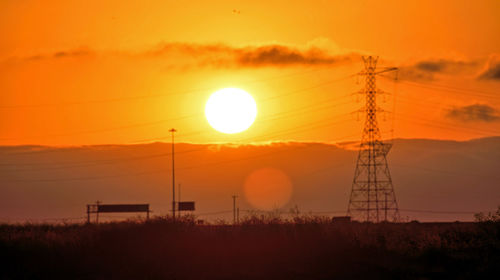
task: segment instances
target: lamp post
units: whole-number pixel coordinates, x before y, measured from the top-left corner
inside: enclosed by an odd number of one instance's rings
[[[174,137],[174,133],[178,131],[177,130],[173,128],[168,131],[172,133],[172,148],[171,146],[172,152],[172,206],[173,220],[175,223],[175,207],[176,209],[175,204],[175,162]]]

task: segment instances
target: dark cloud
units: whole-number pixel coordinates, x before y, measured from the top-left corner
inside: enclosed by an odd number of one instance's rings
[[[115,56],[130,58],[134,57],[155,59],[162,63],[168,63],[168,69],[186,70],[194,67],[233,68],[289,67],[298,66],[336,66],[349,64],[361,61],[361,54],[355,53],[338,53],[338,51],[332,51],[330,47],[320,47],[316,44],[312,44],[305,47],[297,47],[280,44],[253,45],[238,47],[222,44],[207,44],[185,43],[164,43],[153,49],[140,52],[118,51],[103,53],[102,56],[111,54]],[[70,50],[62,50],[51,53],[33,55],[23,59],[35,61],[52,59],[56,60],[70,58],[82,58],[97,56],[98,52],[86,47]]]
[[[270,65],[277,66],[282,66],[299,64],[304,65],[328,65],[351,61],[351,57],[347,56],[330,56],[325,51],[315,48],[311,48],[305,51],[301,51],[287,47],[278,45],[273,45],[269,46],[265,46],[256,48],[247,48],[239,50],[235,50],[236,58],[236,62],[241,65],[248,66],[266,66]]]
[[[416,68],[422,71],[431,72],[441,72],[446,66],[446,62],[442,61],[436,62],[438,61],[424,61],[416,64],[415,67]]]
[[[400,67],[400,78],[406,80],[429,81],[435,79],[437,74],[457,74],[468,70],[472,70],[479,64],[475,61],[460,61],[445,59],[438,59],[436,60],[424,60],[408,66],[404,66]]]
[[[169,63],[173,65],[177,64],[188,68],[192,66],[203,67],[227,68],[250,67],[279,67],[302,66],[331,66],[359,62],[361,55],[356,53],[340,54],[333,54],[327,50],[313,45],[306,48],[302,48],[279,44],[273,44],[237,47],[224,44],[168,43],[164,43],[151,50],[143,52],[115,52],[112,54],[130,57],[133,56],[139,56],[157,58],[168,58]],[[89,48],[84,47],[72,50],[63,50],[48,54],[39,54],[27,58],[27,60],[58,59],[73,57],[85,57],[95,55],[97,52]]]
[[[54,59],[55,58],[73,57],[86,56],[94,54],[92,53],[94,52],[89,49],[76,49],[78,50],[66,51],[60,51],[53,54]]]
[[[359,60],[360,55],[354,54],[332,55],[325,50],[315,47],[310,47],[304,50],[288,46],[276,44],[257,46],[235,47],[222,44],[192,44],[171,43],[162,45],[160,48],[147,53],[150,55],[159,56],[171,54],[173,52],[179,52],[197,58],[200,65],[204,66],[225,67],[264,67],[268,66],[281,67],[300,65],[334,65],[353,62]]]
[[[500,116],[497,110],[489,105],[483,104],[474,104],[466,106],[459,107],[452,109],[447,112],[447,117],[457,120],[461,121],[470,122],[478,121],[491,122],[500,120]]]
[[[94,55],[95,53],[94,51],[88,48],[79,48],[77,49],[65,51],[58,51],[51,54],[40,54],[28,57],[27,59],[30,60],[37,60],[54,58],[55,59],[71,57],[81,57]]]
[[[480,74],[479,78],[481,79],[496,80],[500,80],[500,62],[495,62],[497,63],[491,63],[484,72]]]
[[[434,80],[434,74],[426,71],[421,71],[417,69],[415,68],[417,67],[399,67],[398,79],[404,80],[417,81],[430,81]]]
[[[147,55],[154,56],[161,56],[170,54],[174,52],[179,52],[196,56],[204,55],[209,54],[215,54],[227,52],[233,49],[223,44],[205,44],[183,43],[165,43],[150,51],[146,52]]]

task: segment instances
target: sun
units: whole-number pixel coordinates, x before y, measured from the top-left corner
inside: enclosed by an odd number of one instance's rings
[[[206,103],[205,109],[205,113],[208,123],[217,131],[228,134],[238,133],[247,130],[253,123],[257,115],[257,108],[256,103],[252,96],[244,90],[236,88],[225,88],[215,92],[211,95]]]

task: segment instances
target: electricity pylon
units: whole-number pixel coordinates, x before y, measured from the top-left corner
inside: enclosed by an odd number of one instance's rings
[[[356,220],[372,222],[389,221],[387,220],[397,221],[399,218],[399,212],[391,177],[387,162],[386,156],[393,144],[383,143],[377,120],[377,112],[383,112],[383,109],[379,108],[376,102],[377,94],[384,93],[376,88],[376,75],[390,71],[397,70],[397,68],[390,68],[376,69],[378,57],[362,57],[366,68],[358,74],[365,76],[365,88],[360,93],[364,94],[366,98],[366,103],[364,108],[360,109],[361,112],[365,113],[366,117],[356,165],[348,209],[348,215]]]

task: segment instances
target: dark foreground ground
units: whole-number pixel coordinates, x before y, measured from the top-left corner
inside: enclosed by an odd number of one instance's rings
[[[432,224],[407,223],[403,224],[366,224],[362,223],[334,224],[327,219],[315,218],[298,218],[291,222],[261,219],[252,217],[239,226],[221,225],[197,225],[189,219],[175,224],[168,220],[156,219],[145,222],[126,222],[95,225],[0,225],[0,279],[499,279],[500,271],[500,222]]]

